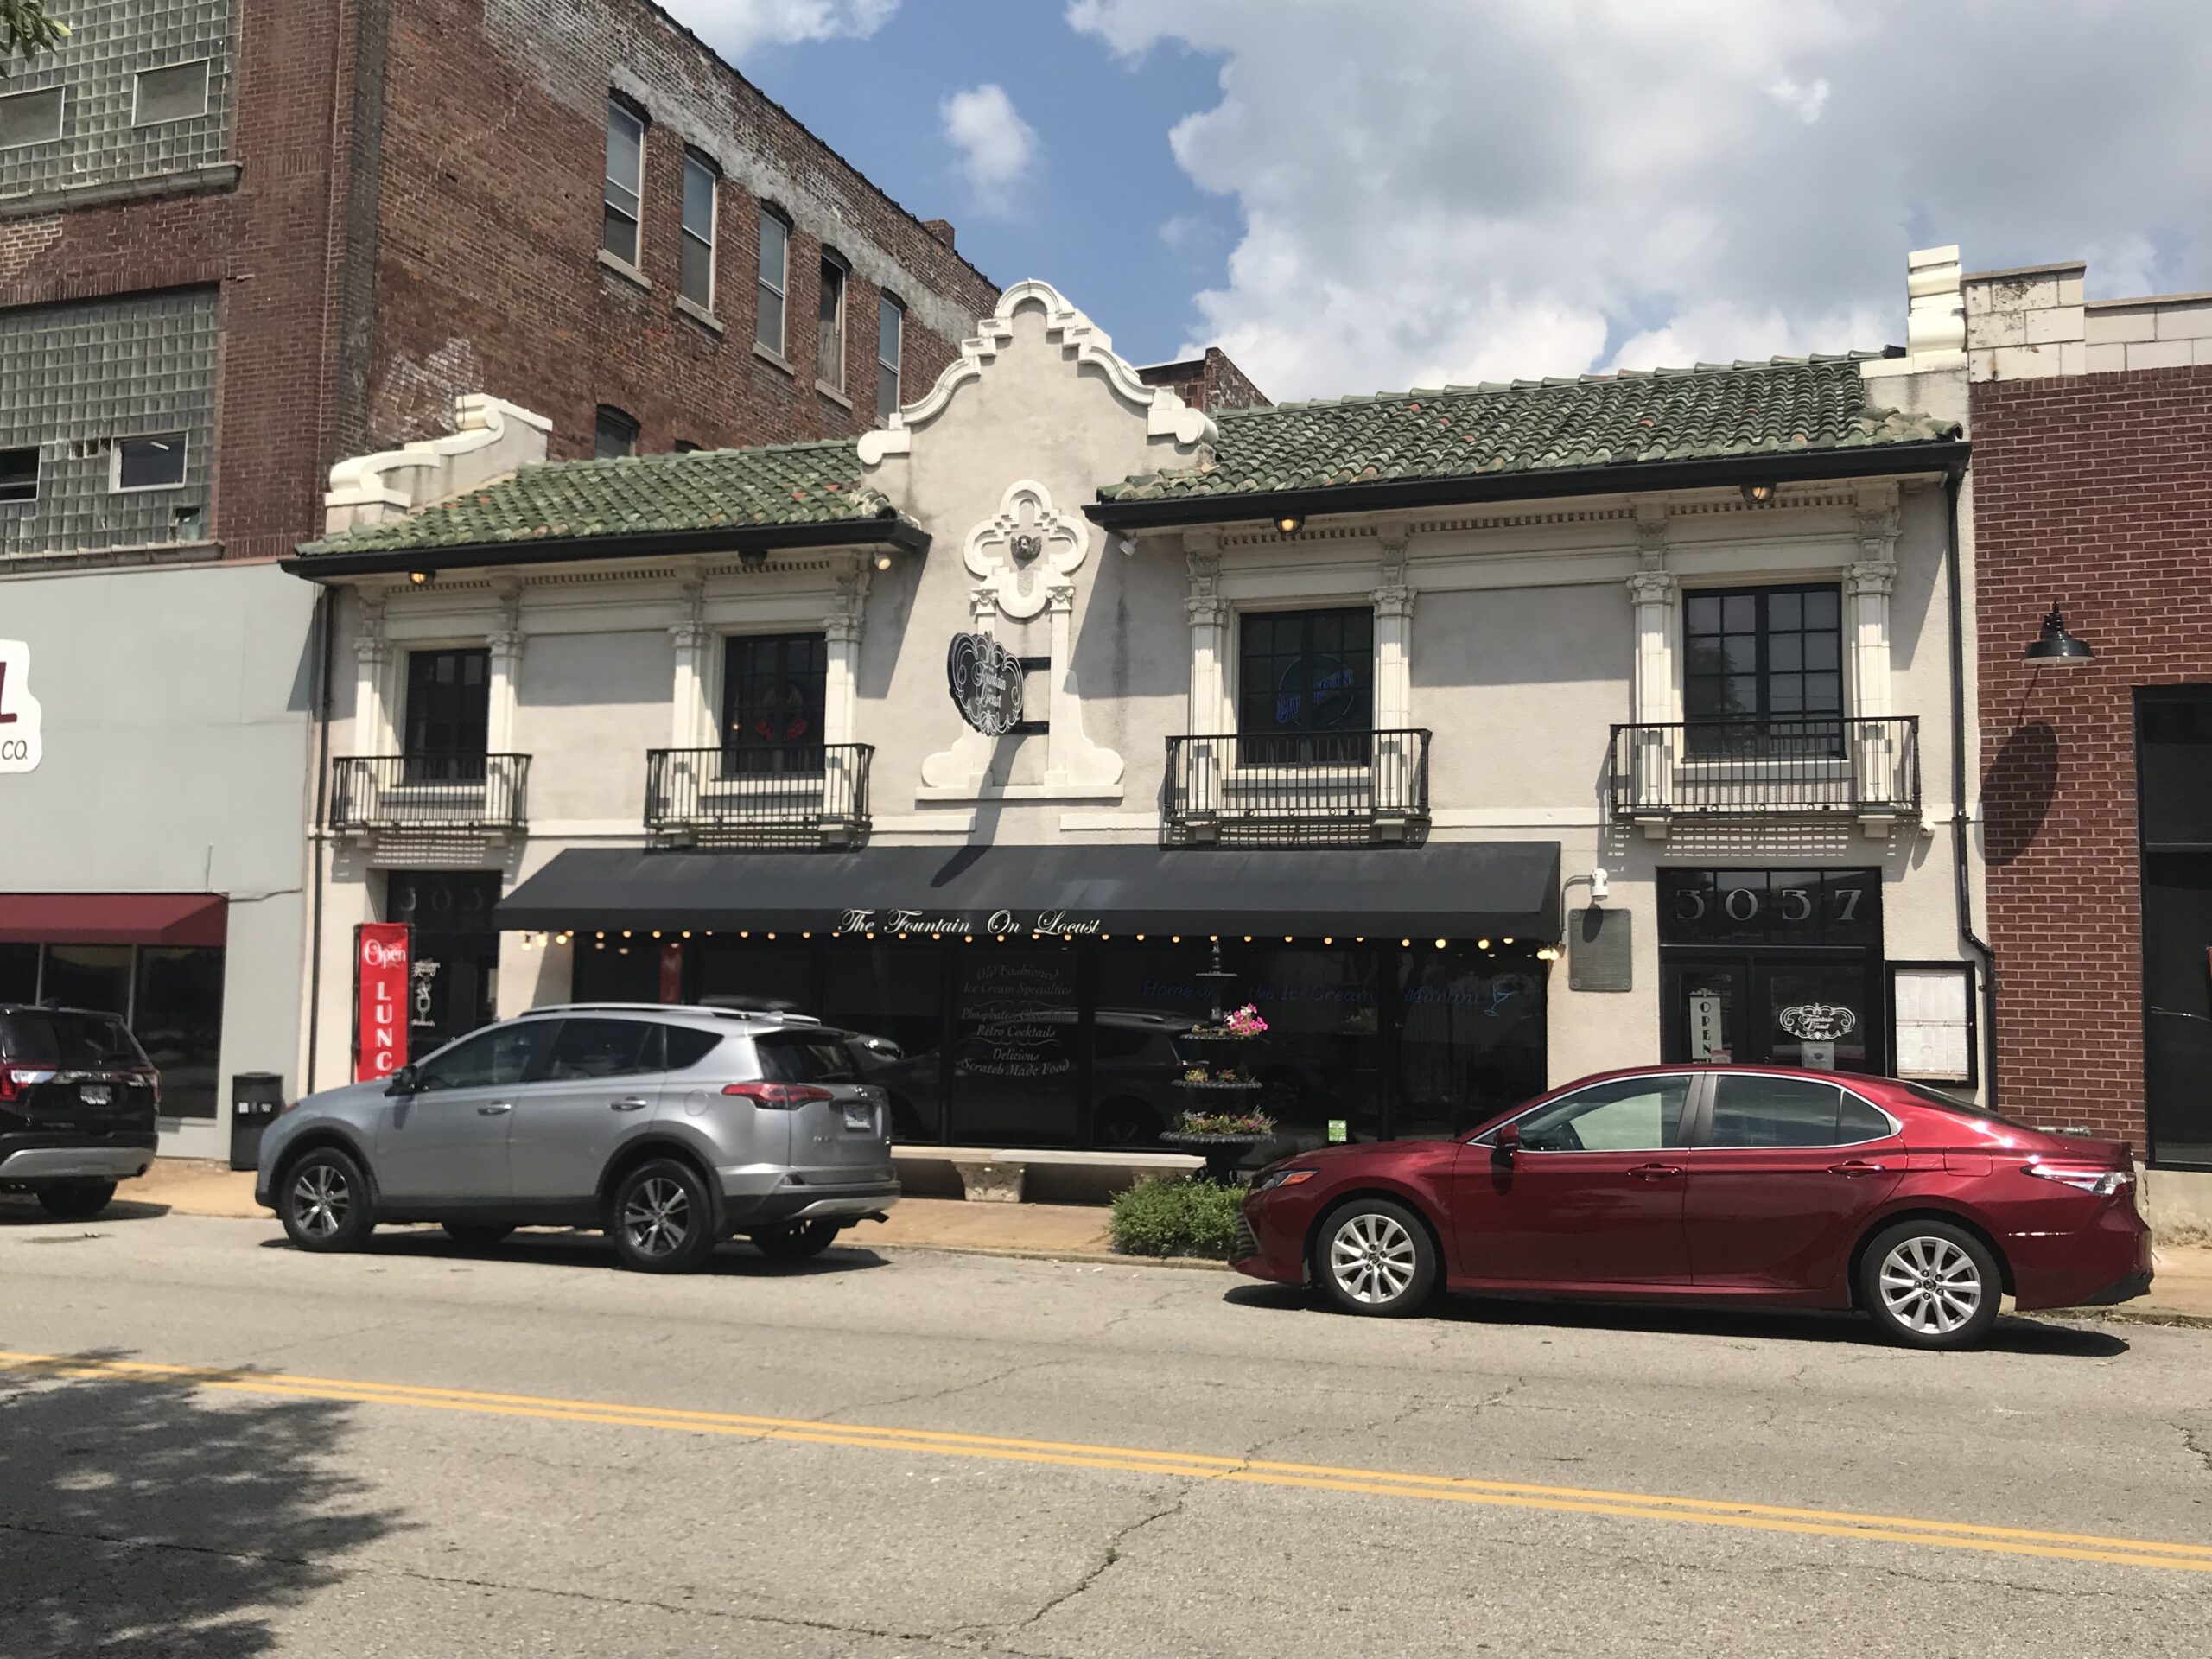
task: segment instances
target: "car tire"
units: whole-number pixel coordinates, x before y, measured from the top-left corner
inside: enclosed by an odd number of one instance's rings
[[[48,1215],[60,1221],[81,1222],[94,1218],[105,1210],[112,1198],[117,1189],[116,1182],[94,1179],[84,1179],[42,1185],[35,1191],[37,1200]]]
[[[1386,1198],[1357,1198],[1330,1214],[1315,1240],[1313,1276],[1332,1301],[1343,1311],[1364,1316],[1398,1317],[1417,1313],[1427,1304],[1435,1288],[1438,1265],[1435,1249],[1425,1224],[1408,1208]]]
[[[716,1243],[710,1199],[702,1180],[690,1166],[673,1159],[655,1159],[627,1172],[616,1185],[610,1208],[609,1230],[622,1265],[633,1270],[658,1273],[686,1272],[702,1262]]]
[[[1912,1220],[1885,1229],[1869,1243],[1861,1257],[1858,1286],[1860,1305],[1889,1341],[1919,1349],[1954,1351],[1978,1346],[1986,1340],[1999,1315],[2002,1288],[2001,1272],[1994,1254],[1980,1238],[1956,1225],[1932,1220]]]
[[[439,1224],[455,1243],[472,1249],[485,1249],[498,1246],[515,1230],[514,1224],[503,1223],[447,1220]]]
[[[286,1166],[277,1185],[278,1211],[288,1236],[297,1249],[321,1253],[356,1249],[365,1243],[375,1225],[367,1181],[359,1164],[347,1153],[334,1147],[315,1147]]]
[[[779,1226],[753,1231],[749,1236],[750,1241],[767,1256],[779,1260],[804,1260],[817,1255],[833,1243],[840,1230],[833,1221],[809,1220],[785,1224]]]

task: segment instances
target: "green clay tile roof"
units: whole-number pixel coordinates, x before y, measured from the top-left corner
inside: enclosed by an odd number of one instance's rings
[[[303,547],[304,555],[394,552],[768,526],[863,524],[894,516],[889,500],[864,480],[854,442],[842,440],[534,466],[404,518],[356,527]]]
[[[1428,480],[1938,442],[1960,436],[1957,425],[1872,405],[1855,354],[1433,389],[1220,412],[1217,441],[1197,465],[1144,474],[1101,489],[1101,500],[1122,503],[1232,497],[1391,481]]]

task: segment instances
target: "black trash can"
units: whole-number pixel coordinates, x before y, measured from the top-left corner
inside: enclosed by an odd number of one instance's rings
[[[283,1081],[278,1074],[256,1072],[234,1075],[232,1091],[232,1109],[230,1166],[233,1171],[257,1170],[261,1137],[283,1108]]]

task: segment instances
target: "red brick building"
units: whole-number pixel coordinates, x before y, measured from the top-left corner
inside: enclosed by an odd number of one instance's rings
[[[444,429],[456,392],[486,391],[551,416],[556,457],[627,442],[641,449],[760,443],[858,432],[877,423],[880,397],[926,387],[996,296],[993,284],[955,251],[950,226],[912,216],[648,0],[161,0],[97,5],[62,3],[73,39],[0,85],[0,568],[275,557],[317,532],[327,467],[336,459]],[[160,441],[130,461],[150,494],[118,488],[119,442],[136,428]]]
[[[2082,264],[1968,276],[1964,283],[1969,371],[1988,931],[1998,966],[1998,1103],[2009,1114],[2132,1141],[2156,1170],[2212,1169],[2212,295],[2085,303]],[[2075,666],[2039,666],[2022,657],[2054,605],[2094,656]]]

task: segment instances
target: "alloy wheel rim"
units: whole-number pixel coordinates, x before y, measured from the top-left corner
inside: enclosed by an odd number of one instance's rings
[[[343,1224],[351,1205],[350,1186],[341,1173],[327,1164],[317,1164],[301,1173],[293,1184],[292,1198],[294,1216],[301,1231],[318,1240],[333,1236]]]
[[[1351,1217],[1335,1231],[1331,1245],[1331,1271],[1338,1285],[1356,1301],[1370,1306],[1390,1302],[1403,1294],[1412,1283],[1418,1261],[1414,1242],[1408,1230],[1392,1217],[1368,1211]]]
[[[628,1242],[640,1255],[657,1259],[667,1256],[681,1247],[690,1229],[690,1200],[681,1183],[671,1178],[654,1178],[643,1183],[632,1193],[624,1208],[623,1224]]]
[[[1913,1236],[1902,1241],[1884,1258],[1878,1275],[1878,1290],[1887,1312],[1904,1328],[1917,1334],[1948,1336],[1967,1325],[1980,1309],[1986,1292],[1980,1270],[1970,1255],[1953,1241],[1937,1236]]]

